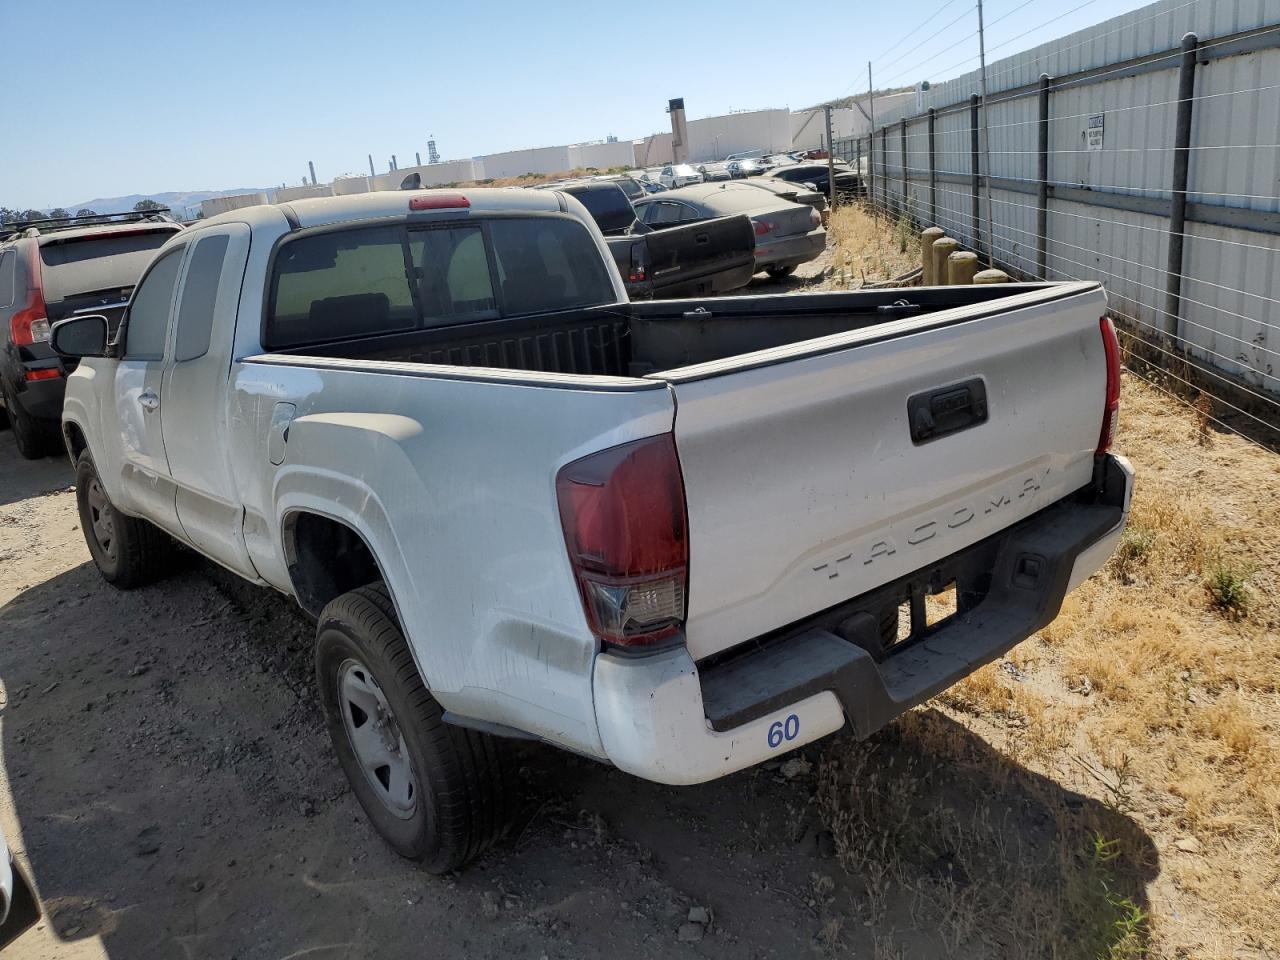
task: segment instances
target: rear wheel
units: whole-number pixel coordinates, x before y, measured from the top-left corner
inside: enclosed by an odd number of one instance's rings
[[[172,555],[172,542],[165,533],[146,521],[122,514],[114,507],[101,484],[88,450],[81,453],[76,465],[76,496],[82,530],[92,558],[104,578],[119,589],[133,589],[161,578]]]
[[[342,595],[324,607],[317,630],[316,674],[330,737],[354,793],[376,830],[395,851],[436,874],[454,870],[482,854],[508,827],[513,793],[508,777],[504,745],[497,738],[444,722],[442,708],[427,690],[415,666],[384,585],[374,584]]]
[[[785,278],[790,276],[797,270],[797,265],[792,265],[786,266],[773,266],[766,268],[766,272],[771,278],[776,280]]]
[[[19,453],[26,459],[38,459],[56,452],[60,440],[59,423],[42,420],[32,417],[20,404],[15,401],[11,392],[7,388],[3,388],[6,409]]]

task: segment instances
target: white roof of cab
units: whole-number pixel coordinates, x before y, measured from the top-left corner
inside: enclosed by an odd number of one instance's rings
[[[199,226],[222,222],[247,222],[252,226],[259,218],[277,220],[283,207],[291,209],[302,228],[343,222],[408,215],[410,200],[416,197],[436,195],[463,195],[470,203],[470,210],[488,213],[505,213],[554,212],[563,209],[558,193],[552,190],[512,190],[501,188],[465,188],[461,189],[440,189],[377,191],[342,196],[300,199],[283,204],[270,204],[236,209],[202,221]],[[457,217],[460,211],[456,209],[414,212],[415,217]]]

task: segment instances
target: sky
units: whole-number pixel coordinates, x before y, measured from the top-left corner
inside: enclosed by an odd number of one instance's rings
[[[616,136],[627,140],[668,128],[667,99],[683,95],[690,120],[745,109],[804,106],[866,90],[866,61],[875,60],[877,88],[947,78],[977,67],[976,0],[812,1],[799,7],[773,0],[687,0],[674,4],[555,2],[327,2],[323,0],[164,0],[0,0],[0,35],[8,38],[3,92],[4,142],[0,144],[0,206],[45,208],[94,197],[299,184],[312,160],[322,183],[344,173],[367,172],[367,153],[385,173],[392,153],[406,167],[434,134],[443,160]],[[1142,6],[1137,0],[984,0],[988,47],[1000,46],[994,60]]]

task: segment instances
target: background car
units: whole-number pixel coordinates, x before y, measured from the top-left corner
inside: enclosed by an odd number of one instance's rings
[[[663,167],[659,175],[659,180],[665,187],[672,189],[703,182],[703,176],[692,166],[688,164],[676,164]]]
[[[728,168],[728,163],[716,161],[698,165],[696,169],[702,174],[705,182],[709,182],[724,181],[732,179],[733,175]]]
[[[60,423],[66,375],[70,370],[48,345],[50,328],[55,321],[83,312],[106,315],[114,332],[135,284],[155,251],[182,226],[153,210],[106,223],[101,216],[34,221],[16,225],[0,245],[0,398],[8,415],[19,453],[31,460],[62,450]]]
[[[826,236],[819,212],[810,206],[791,202],[751,185],[734,181],[726,183],[708,183],[672,190],[660,196],[645,198],[633,204],[641,221],[652,226],[690,222],[745,213],[752,221],[756,239],[755,261],[757,270],[765,270],[774,278],[788,276],[800,264],[816,258],[825,250]]]
[[[739,182],[745,185],[768,191],[784,200],[809,206],[818,211],[825,226],[828,209],[827,198],[819,192],[809,188],[807,184],[796,184],[774,178],[766,174],[765,176],[753,177]]]
[[[830,193],[828,185],[829,173],[827,162],[816,162],[777,167],[770,171],[771,177],[793,183],[806,183],[825,195]],[[838,161],[834,166],[836,194],[841,196],[850,197],[858,194],[861,187],[861,177],[847,165]]]
[[[763,175],[767,169],[766,163],[758,158],[744,158],[730,161],[727,165],[728,170],[733,178],[743,178]]]
[[[614,183],[623,191],[630,200],[638,199],[646,194],[644,186],[639,180],[629,175],[606,174],[593,177],[593,181]]]

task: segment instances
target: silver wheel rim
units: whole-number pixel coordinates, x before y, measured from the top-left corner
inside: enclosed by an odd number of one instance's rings
[[[410,819],[417,807],[418,788],[402,732],[384,694],[371,672],[356,659],[346,659],[339,668],[337,678],[339,704],[349,743],[369,785],[387,810],[400,819]]]
[[[92,532],[97,543],[108,559],[114,560],[116,556],[115,512],[95,476],[88,482],[87,497]]]

